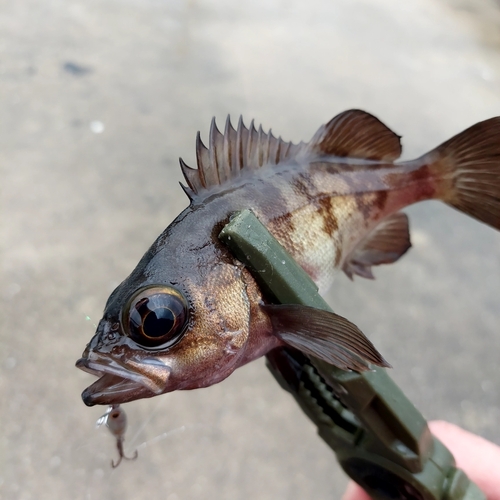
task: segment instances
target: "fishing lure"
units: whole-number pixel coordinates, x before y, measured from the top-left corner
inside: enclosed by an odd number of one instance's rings
[[[112,468],[116,468],[121,463],[122,459],[131,460],[135,460],[138,456],[138,452],[136,449],[132,457],[127,457],[124,452],[123,445],[127,424],[127,417],[125,412],[118,403],[110,406],[106,412],[96,421],[96,427],[100,427],[101,425],[105,425],[116,439],[116,443],[119,457],[117,462],[111,461]]]

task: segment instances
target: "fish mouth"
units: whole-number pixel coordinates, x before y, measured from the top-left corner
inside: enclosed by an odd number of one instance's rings
[[[144,359],[139,362],[128,361],[126,366],[108,357],[97,356],[97,359],[81,358],[76,363],[76,367],[100,378],[82,392],[82,400],[87,406],[120,404],[139,399],[153,397],[165,391],[170,373],[170,368],[160,361],[153,358],[149,359]]]

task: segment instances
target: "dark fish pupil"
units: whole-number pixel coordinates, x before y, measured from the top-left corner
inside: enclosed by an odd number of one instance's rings
[[[188,303],[182,294],[173,288],[160,285],[155,285],[141,289],[131,297],[128,308],[123,311],[122,323],[126,332],[137,344],[146,348],[160,347],[166,349],[176,343],[182,336],[187,326],[188,314]]]
[[[145,334],[149,337],[161,337],[168,333],[171,330],[174,323],[174,317],[172,311],[166,308],[158,308],[149,313],[143,321],[143,329]]]

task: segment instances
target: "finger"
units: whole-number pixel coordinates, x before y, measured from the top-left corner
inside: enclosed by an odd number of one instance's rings
[[[470,479],[475,482],[486,495],[489,500],[500,500],[500,447],[476,435],[464,430],[453,424],[443,421],[436,421],[428,423],[433,434],[451,451],[455,458],[458,467],[464,470]]]
[[[354,482],[350,481],[344,494],[341,500],[372,500],[363,489]]]
[[[432,433],[451,451],[455,458],[457,466],[466,472],[469,478],[476,483],[487,496],[488,500],[500,500],[500,447],[453,424],[443,421],[436,421],[428,423]],[[370,500],[369,496],[355,483],[351,481],[348,486],[342,500]]]

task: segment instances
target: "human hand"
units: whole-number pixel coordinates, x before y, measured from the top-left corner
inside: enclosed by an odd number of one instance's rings
[[[500,500],[500,447],[453,424],[443,421],[436,421],[428,423],[431,431],[454,455],[457,467],[463,470],[467,475],[486,495],[488,500]],[[371,500],[369,496],[355,483],[351,481],[348,486],[342,500]]]

